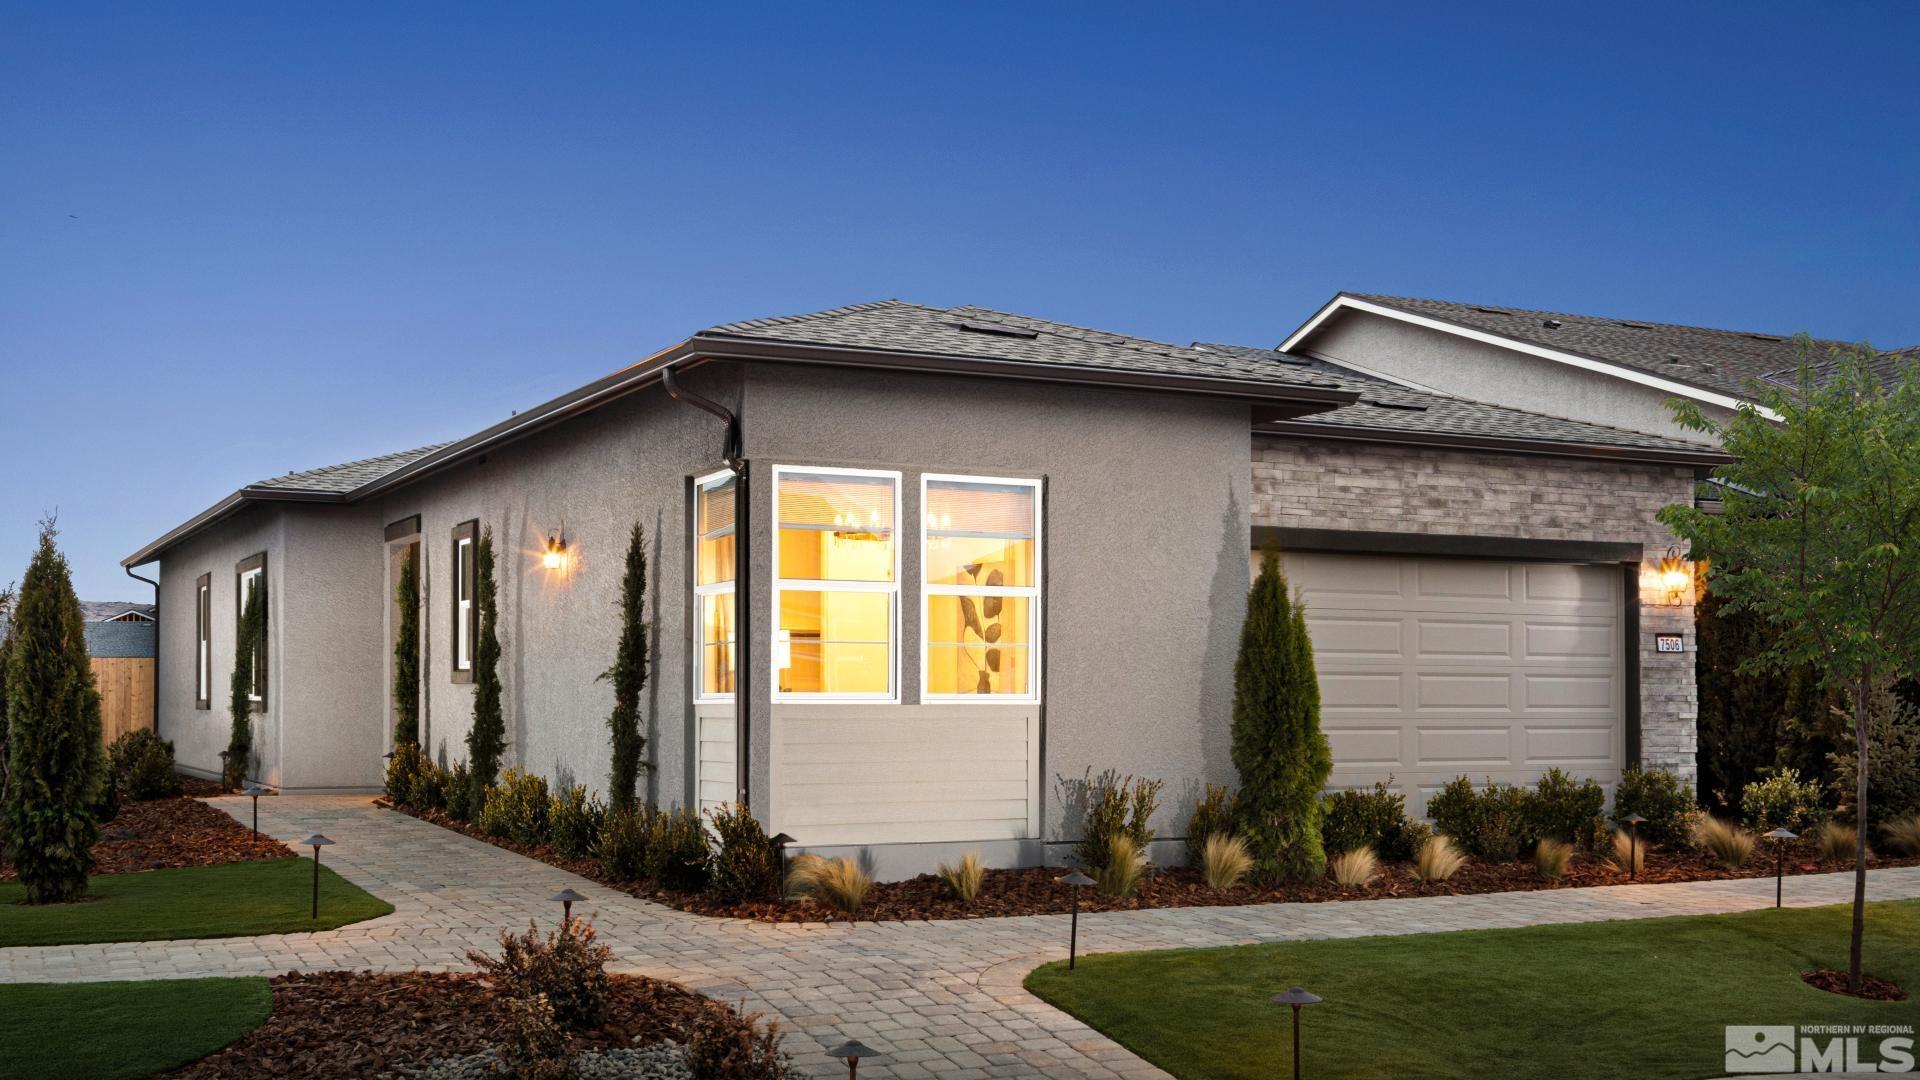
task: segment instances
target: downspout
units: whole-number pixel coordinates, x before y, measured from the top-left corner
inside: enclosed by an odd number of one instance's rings
[[[131,567],[123,567],[124,572],[131,578],[146,583],[153,587],[154,611],[154,655],[152,696],[153,700],[153,730],[156,737],[161,737],[158,721],[160,713],[160,690],[162,614],[158,581],[134,573]]]
[[[736,798],[743,808],[749,805],[751,769],[751,705],[755,683],[751,676],[751,612],[753,608],[751,585],[752,520],[748,462],[743,455],[743,443],[739,416],[721,405],[679,385],[673,365],[662,369],[662,385],[674,401],[696,407],[722,420],[727,425],[722,460],[735,477],[735,623],[737,643],[735,656]]]

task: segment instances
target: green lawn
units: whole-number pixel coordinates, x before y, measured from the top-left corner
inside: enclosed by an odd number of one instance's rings
[[[1304,1073],[1313,1077],[1455,1077],[1469,1074],[1577,1078],[1707,1077],[1724,1075],[1724,1025],[1868,1023],[1920,1026],[1920,1002],[1866,1003],[1806,987],[1800,971],[1846,965],[1850,908],[1832,907],[1572,925],[1081,957],[1077,972],[1052,963],[1028,976],[1028,988],[1182,1079],[1284,1077],[1290,1061],[1289,1011],[1267,999],[1292,985],[1302,985],[1326,999],[1303,1015]],[[1866,970],[1920,992],[1920,900],[1869,905]]]
[[[205,979],[63,984],[25,984],[0,986],[0,1077],[38,1077],[139,1078],[184,1065],[228,1045],[267,1018],[272,998],[266,978],[211,978]]]
[[[20,902],[26,894],[18,882],[0,882],[0,947],[241,936],[331,929],[390,913],[392,906],[321,867],[319,919],[310,918],[312,871],[310,860],[293,858],[93,877],[86,902],[31,907]]]

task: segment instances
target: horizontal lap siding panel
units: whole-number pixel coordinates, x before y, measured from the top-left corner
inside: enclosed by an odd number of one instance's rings
[[[709,713],[698,716],[697,765],[697,799],[702,811],[716,808],[735,799],[737,782],[737,761],[735,720],[730,711],[726,713]]]

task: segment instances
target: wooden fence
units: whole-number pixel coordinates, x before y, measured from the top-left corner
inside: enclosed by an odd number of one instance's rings
[[[109,745],[120,735],[133,730],[153,728],[155,714],[153,692],[154,658],[103,658],[95,657],[91,662],[101,700],[102,735]]]

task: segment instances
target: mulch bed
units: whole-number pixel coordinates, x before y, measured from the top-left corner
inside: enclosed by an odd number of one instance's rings
[[[101,825],[100,836],[94,847],[94,876],[167,868],[203,866],[284,858],[291,854],[285,845],[264,835],[255,841],[249,828],[225,813],[196,799],[185,796],[126,803],[115,818]],[[16,877],[11,865],[0,864],[0,881]]]
[[[612,881],[595,860],[561,858],[545,845],[529,845],[490,836],[441,812],[393,806],[383,799],[376,803],[557,867],[622,892],[696,914],[767,922],[876,921],[917,921],[1067,913],[1074,901],[1069,888],[1054,882],[1066,868],[989,869],[973,905],[953,900],[944,881],[933,875],[873,885],[861,911],[853,918],[807,899],[773,902],[721,903],[703,894],[664,890],[648,882]],[[1577,856],[1559,881],[1543,880],[1531,862],[1493,863],[1473,860],[1446,882],[1419,882],[1406,864],[1386,864],[1380,879],[1365,887],[1345,888],[1328,881],[1270,886],[1244,885],[1221,892],[1206,887],[1197,868],[1161,868],[1144,879],[1132,898],[1110,898],[1091,888],[1078,889],[1080,910],[1090,912],[1290,902],[1321,902],[1556,889],[1628,884],[1628,876],[1596,856]],[[1649,848],[1637,882],[1651,884],[1774,876],[1771,849],[1758,851],[1745,867],[1729,870],[1696,850]],[[1786,876],[1851,869],[1851,860],[1821,862],[1815,843],[1808,839],[1787,850]],[[1920,865],[1920,858],[1870,857],[1873,868]]]
[[[1872,1000],[1897,1002],[1907,1000],[1907,992],[1890,980],[1863,973],[1861,990],[1855,991],[1850,989],[1848,972],[1827,969],[1804,972],[1802,977],[1805,982],[1818,989],[1831,993]]]
[[[219,782],[178,773],[181,787],[181,795],[190,798],[203,798],[214,797],[232,793],[232,789]]]
[[[501,1042],[506,1030],[506,996],[491,989],[483,976],[472,974],[330,972],[302,973],[296,971],[272,979],[273,1011],[262,1025],[226,1048],[170,1075],[198,1080],[251,1077],[352,1078],[379,1076],[399,1066],[423,1066],[432,1061],[479,1053]],[[597,1030],[574,1035],[573,1046],[579,1050],[636,1046],[676,1037],[701,1013],[725,1007],[679,986],[638,976],[614,975],[609,1023]]]

